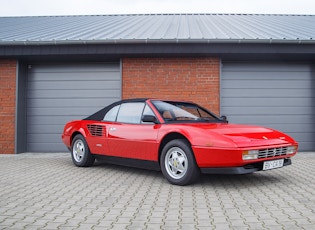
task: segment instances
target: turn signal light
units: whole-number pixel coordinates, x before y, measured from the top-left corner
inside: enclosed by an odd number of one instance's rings
[[[259,151],[257,150],[244,150],[242,154],[243,161],[244,160],[253,160],[258,159],[258,155]]]
[[[288,146],[287,149],[287,154],[294,154],[297,150],[297,146]]]

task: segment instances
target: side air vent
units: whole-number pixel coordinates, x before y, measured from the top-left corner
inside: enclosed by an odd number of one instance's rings
[[[100,125],[88,124],[87,127],[89,131],[92,136],[103,136],[103,129],[104,127]]]

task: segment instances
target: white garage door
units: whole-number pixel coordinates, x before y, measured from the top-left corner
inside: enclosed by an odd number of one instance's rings
[[[121,76],[119,63],[94,63],[92,64],[84,63],[78,64],[41,64],[29,65],[28,73],[27,96],[27,151],[32,152],[55,152],[67,150],[61,140],[61,135],[65,123],[71,120],[84,118],[105,106],[121,98]]]
[[[260,64],[250,63],[224,63],[222,70],[221,95],[221,114],[227,115],[230,123],[257,124],[277,129],[287,133],[296,139],[300,144],[300,150],[307,151],[315,150],[315,77],[315,67],[309,64],[268,64],[264,63]]]

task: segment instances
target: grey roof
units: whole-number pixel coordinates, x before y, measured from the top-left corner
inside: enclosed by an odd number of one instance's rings
[[[315,15],[269,15],[247,14],[143,14],[141,15],[105,15],[83,16],[6,17],[0,17],[0,45],[18,45],[22,44],[26,45],[43,44],[86,44],[123,43],[178,43],[182,42],[191,43],[213,43],[217,42],[246,43],[314,43],[315,37]]]

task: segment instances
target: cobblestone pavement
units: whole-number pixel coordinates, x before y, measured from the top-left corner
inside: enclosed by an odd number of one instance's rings
[[[299,153],[293,160],[293,165],[280,169],[246,175],[202,175],[201,180],[194,185],[182,187],[169,184],[159,172],[124,167],[98,163],[92,168],[78,168],[72,164],[70,154],[62,153],[48,153],[36,154],[26,153],[17,155],[0,155],[0,229],[140,229],[269,229],[315,229],[315,153]]]

